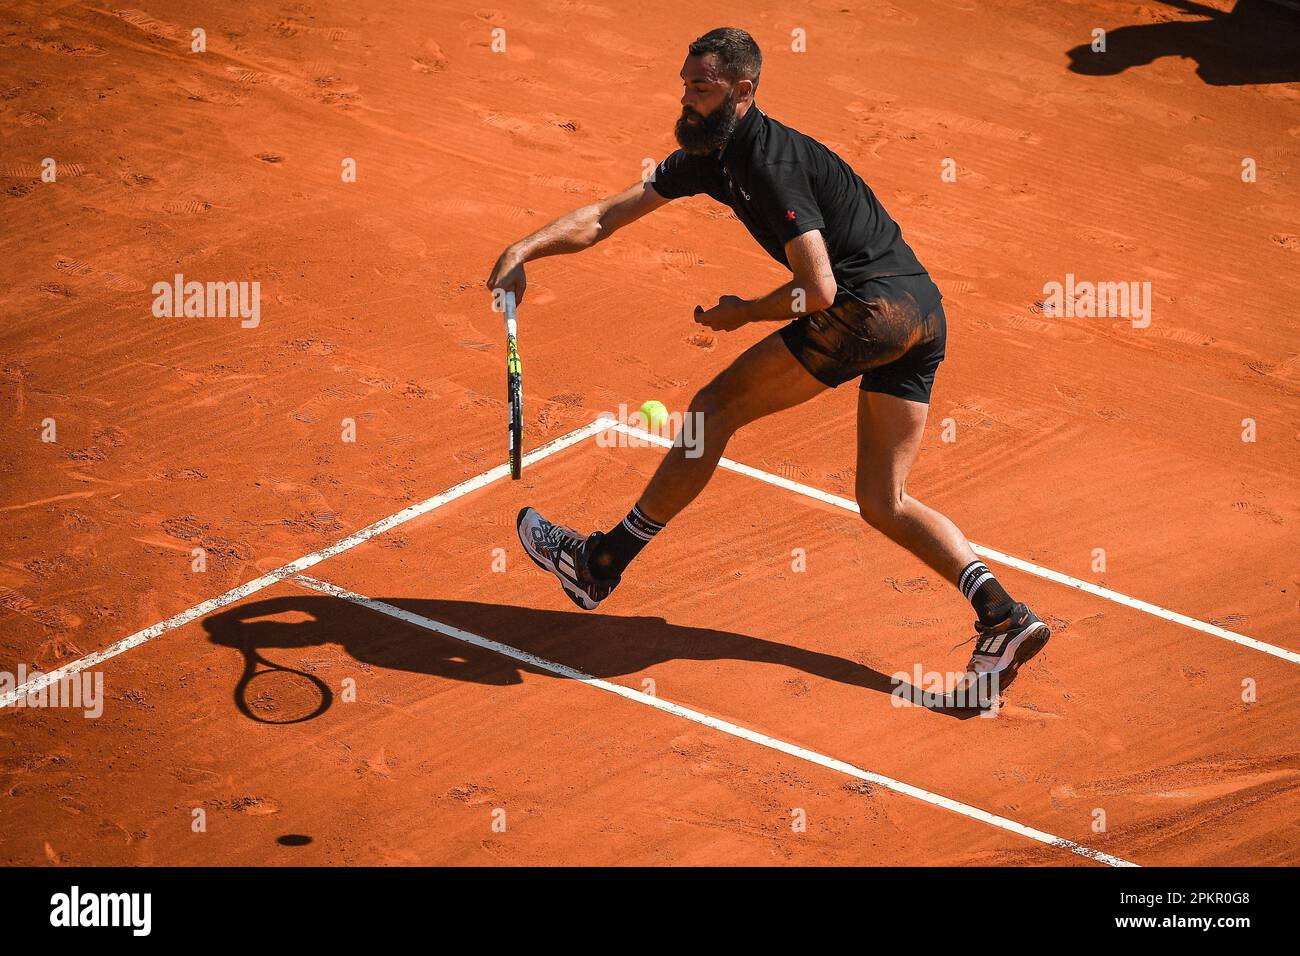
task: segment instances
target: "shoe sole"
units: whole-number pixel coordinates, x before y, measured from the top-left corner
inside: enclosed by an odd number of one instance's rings
[[[599,602],[588,604],[584,602],[585,594],[581,597],[570,589],[562,575],[549,563],[534,554],[522,531],[522,526],[526,513],[532,509],[524,506],[517,514],[516,525],[517,536],[525,552],[539,568],[555,577],[561,585],[562,590],[573,602],[576,606],[585,611],[595,610]]]

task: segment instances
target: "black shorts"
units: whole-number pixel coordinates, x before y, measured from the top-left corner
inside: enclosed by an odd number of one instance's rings
[[[799,362],[818,380],[832,388],[861,375],[860,389],[929,404],[936,369],[945,356],[946,320],[939,291],[928,274],[873,278],[852,291],[841,291],[829,308],[798,318],[781,330],[781,337]]]

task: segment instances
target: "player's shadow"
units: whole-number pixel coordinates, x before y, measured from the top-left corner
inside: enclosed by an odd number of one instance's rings
[[[1095,76],[1117,75],[1131,68],[1147,65],[1164,56],[1189,57],[1197,62],[1197,75],[1208,85],[1221,86],[1300,82],[1300,12],[1266,0],[1241,0],[1227,13],[1191,0],[1162,0],[1166,5],[1204,18],[1196,20],[1178,20],[1106,29],[1105,52],[1094,51],[1088,42],[1068,50],[1072,72]]]
[[[668,660],[739,660],[781,667],[885,695],[901,694],[934,712],[962,720],[979,715],[980,709],[958,705],[952,698],[928,699],[906,681],[899,682],[868,666],[838,656],[726,631],[671,624],[658,617],[625,617],[449,600],[389,598],[379,600],[420,616],[476,634],[594,677],[612,678],[639,673]],[[203,619],[211,642],[247,652],[262,652],[277,664],[299,668],[302,656],[284,652],[336,644],[361,664],[495,686],[519,684],[525,671],[555,677],[553,672],[336,598],[304,594],[242,604]]]

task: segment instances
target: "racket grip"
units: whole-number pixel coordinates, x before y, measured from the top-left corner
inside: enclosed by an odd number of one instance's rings
[[[505,322],[508,335],[513,336],[517,335],[516,302],[514,291],[507,291],[505,298]]]

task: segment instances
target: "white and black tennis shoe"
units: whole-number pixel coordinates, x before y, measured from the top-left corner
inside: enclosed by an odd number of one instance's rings
[[[962,689],[968,692],[975,690],[983,704],[991,703],[984,698],[996,698],[999,683],[1008,683],[1018,668],[1039,653],[1050,637],[1050,628],[1024,604],[1016,603],[1005,618],[992,626],[976,621],[976,644],[968,665]]]
[[[551,523],[530,507],[524,507],[517,515],[517,529],[519,538],[526,552],[539,567],[557,576],[564,591],[583,610],[594,610],[616,587],[620,579],[597,579],[588,566],[590,555],[602,536],[601,532],[594,532],[590,535],[582,535],[569,528]]]

